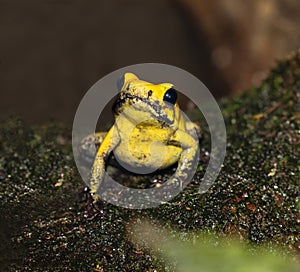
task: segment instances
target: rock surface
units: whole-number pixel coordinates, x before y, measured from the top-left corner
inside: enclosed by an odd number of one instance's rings
[[[222,171],[208,193],[201,195],[196,193],[209,156],[209,134],[205,127],[201,150],[202,154],[198,170],[191,184],[172,201],[155,209],[141,210],[132,210],[120,208],[106,203],[100,203],[96,211],[87,199],[89,194],[82,193],[84,185],[73,162],[71,146],[70,131],[60,124],[47,123],[41,126],[27,127],[16,117],[2,118],[0,129],[0,267],[5,271],[153,271],[170,271],[171,267],[167,260],[149,250],[134,244],[129,237],[128,230],[134,220],[147,220],[158,224],[170,230],[175,229],[183,235],[188,232],[194,233],[209,232],[217,236],[233,235],[251,244],[265,244],[271,249],[280,245],[293,254],[299,253],[299,173],[300,137],[300,52],[298,51],[279,63],[262,85],[249,90],[240,96],[231,97],[220,102],[227,128],[227,153]]]

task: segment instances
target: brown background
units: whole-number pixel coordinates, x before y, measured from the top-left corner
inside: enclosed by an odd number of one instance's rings
[[[262,1],[216,0],[207,1],[187,0],[153,0],[149,1],[131,0],[91,0],[87,1],[77,0],[0,0],[0,113],[17,112],[28,123],[40,122],[51,118],[71,123],[78,104],[88,88],[103,76],[118,68],[133,64],[147,62],[159,62],[175,65],[191,72],[205,83],[216,97],[247,88],[253,84],[257,84],[265,75],[268,68],[274,64],[274,60],[297,48],[299,43],[299,3],[295,0]]]

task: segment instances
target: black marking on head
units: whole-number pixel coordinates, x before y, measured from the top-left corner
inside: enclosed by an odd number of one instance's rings
[[[146,104],[151,108],[153,109],[156,114],[154,114],[149,111],[149,113],[153,115],[152,116],[160,121],[164,122],[168,124],[173,124],[174,120],[169,119],[167,115],[163,112],[162,107],[157,101],[152,101],[147,97],[141,97],[134,95],[134,96],[128,93],[120,93],[112,107],[114,114],[118,115],[122,112],[120,110],[127,102],[128,106],[135,104],[139,102],[142,102]],[[149,96],[149,91],[148,94]]]
[[[115,102],[114,103],[112,107],[113,113],[117,115],[118,114],[120,113],[119,109],[123,107],[126,102],[128,102],[132,101],[133,97],[133,96],[128,93],[125,93],[121,92],[117,97]],[[131,102],[130,104],[132,104]]]

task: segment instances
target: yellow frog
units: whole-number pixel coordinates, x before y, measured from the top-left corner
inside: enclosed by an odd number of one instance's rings
[[[132,169],[132,172],[141,173],[146,169],[150,169],[150,172],[157,169],[164,169],[178,162],[178,167],[170,182],[176,182],[180,184],[187,178],[189,172],[193,166],[198,153],[198,137],[195,137],[195,131],[199,131],[198,125],[186,120],[179,108],[177,101],[177,93],[172,84],[168,83],[154,84],[141,80],[134,73],[125,73],[119,83],[120,92],[113,106],[113,110],[115,117],[115,123],[107,133],[96,133],[93,140],[98,148],[92,167],[90,189],[95,198],[97,200],[99,189],[104,178],[107,159],[112,151],[120,163]]]

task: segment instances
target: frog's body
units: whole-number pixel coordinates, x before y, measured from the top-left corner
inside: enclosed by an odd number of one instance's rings
[[[127,133],[130,126],[127,122],[122,120],[122,125],[128,130],[124,131],[119,131],[119,135],[121,139],[124,139],[123,143],[117,146],[114,150],[115,155],[123,164],[138,168],[159,169],[163,169],[177,162],[180,156],[181,150],[181,146],[169,145],[165,145],[175,132],[171,128],[161,127],[160,123],[156,121],[148,122],[142,122],[131,130],[130,137]],[[164,153],[166,157],[161,163],[160,159]]]
[[[187,122],[182,114],[176,101],[178,96],[172,85],[168,83],[156,84],[149,83],[141,80],[135,75],[131,73],[126,73],[123,77],[120,86],[121,91],[113,107],[115,118],[115,123],[107,133],[96,133],[95,138],[95,143],[99,145],[93,164],[91,178],[91,192],[97,195],[99,189],[104,177],[106,160],[112,151],[119,161],[139,173],[141,169],[147,169],[154,170],[167,168],[178,161],[178,166],[172,180],[182,182],[187,176],[197,155],[198,149],[198,139],[191,133],[199,127],[191,122]]]

